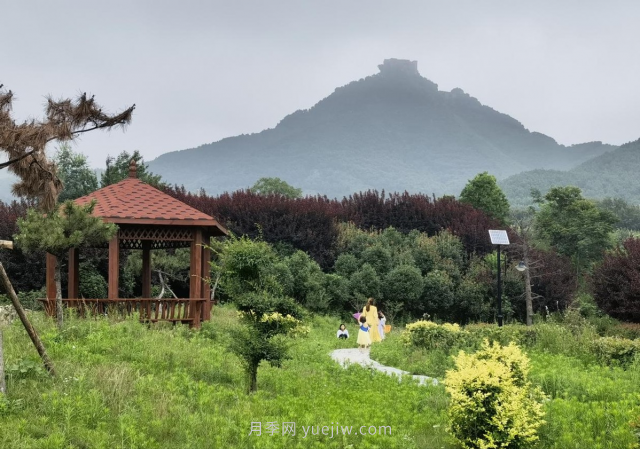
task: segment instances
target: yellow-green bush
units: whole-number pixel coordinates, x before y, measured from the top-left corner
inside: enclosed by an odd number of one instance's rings
[[[466,449],[495,449],[500,448],[519,449],[528,447],[538,440],[537,430],[544,423],[541,400],[545,397],[539,388],[534,388],[528,380],[529,360],[513,342],[506,346],[484,340],[481,350],[474,354],[467,354],[462,350],[455,359],[456,369],[447,371],[445,378],[446,391],[450,394],[451,400],[449,408],[450,430],[455,439]]]
[[[602,338],[595,339],[592,344],[593,351],[600,362],[606,364],[616,364],[625,365],[632,362],[637,353],[640,355],[640,340],[634,340],[617,337],[600,337]]]
[[[468,346],[473,347],[480,347],[485,338],[490,342],[496,342],[502,345],[506,345],[512,342],[525,346],[531,346],[535,344],[538,331],[538,326],[527,326],[516,324],[512,324],[499,327],[494,324],[482,323],[468,324],[464,329],[468,334]]]
[[[431,321],[421,320],[407,325],[402,335],[402,340],[405,345],[410,346],[411,345],[427,349],[442,349],[447,351],[455,346],[463,343],[465,334],[458,324],[445,323],[440,325]]]

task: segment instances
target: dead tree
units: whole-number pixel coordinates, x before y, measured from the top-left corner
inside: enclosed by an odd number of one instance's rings
[[[530,327],[533,323],[533,302],[534,296],[539,297],[540,295],[533,294],[531,286],[533,276],[531,272],[539,265],[539,261],[531,259],[531,250],[533,246],[533,224],[535,215],[535,211],[530,208],[513,214],[511,218],[512,224],[511,228],[515,232],[517,239],[513,246],[521,257],[524,264],[524,276],[526,316],[526,325]]]
[[[41,120],[28,120],[18,124],[11,115],[13,98],[13,93],[2,89],[0,84],[0,152],[5,152],[7,161],[0,163],[0,169],[7,168],[20,179],[13,187],[13,194],[26,198],[34,198],[45,212],[54,209],[62,184],[58,177],[55,165],[47,156],[45,151],[47,144],[53,141],[62,142],[72,141],[83,133],[99,129],[111,129],[115,127],[123,127],[130,123],[135,104],[117,115],[104,113],[99,105],[95,103],[94,97],[88,97],[86,93],[74,100],[68,99],[54,100],[48,97],[45,112],[45,118]]]
[[[81,134],[99,129],[109,130],[118,127],[124,127],[130,123],[135,105],[117,114],[106,114],[95,101],[93,96],[89,97],[84,93],[74,100],[68,99],[55,100],[49,96],[45,109],[45,118],[38,120],[32,119],[17,123],[12,116],[13,93],[4,89],[0,83],[0,156],[5,156],[6,160],[0,164],[0,169],[7,168],[18,177],[18,182],[14,185],[12,190],[15,195],[25,198],[35,199],[40,209],[45,213],[54,210],[62,184],[57,175],[56,165],[46,156],[46,147],[51,142],[71,142]],[[49,372],[53,375],[55,371],[35,330],[27,318],[2,264],[0,264],[0,283],[10,298],[26,330]]]

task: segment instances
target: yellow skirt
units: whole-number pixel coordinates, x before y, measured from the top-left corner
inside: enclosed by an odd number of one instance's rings
[[[370,337],[371,342],[380,342],[383,340],[382,339],[379,333],[378,326],[376,325],[371,327],[370,327],[369,331]]]
[[[364,332],[366,331],[359,330],[357,341],[358,345],[368,346],[371,344],[371,340],[369,334],[369,332]]]

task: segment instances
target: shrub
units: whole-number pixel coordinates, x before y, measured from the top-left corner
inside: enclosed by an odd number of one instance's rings
[[[608,334],[611,336],[617,336],[630,339],[640,339],[640,324],[636,323],[619,323],[612,326],[608,329]]]
[[[485,341],[480,351],[474,354],[466,354],[463,350],[455,359],[456,369],[447,371],[445,378],[446,391],[452,396],[449,408],[450,430],[455,439],[461,443],[462,447],[471,449],[516,448],[528,447],[538,440],[537,431],[544,421],[541,401],[544,397],[540,389],[531,386],[527,378],[529,369],[529,360],[514,343],[504,346]]]
[[[608,365],[611,364],[616,364],[625,365],[631,363],[636,355],[636,354],[640,354],[640,341],[617,337],[602,337],[593,341],[592,345],[594,353],[600,362]]]
[[[87,263],[80,264],[79,287],[81,298],[106,298],[108,294],[108,286],[107,282],[93,265]]]
[[[415,346],[430,350],[435,349],[442,349],[447,351],[464,341],[464,335],[459,325],[447,323],[440,325],[431,321],[422,320],[407,325],[405,330],[402,335],[402,340],[405,345],[410,346]]]
[[[509,325],[499,327],[493,324],[478,323],[468,325],[464,328],[467,333],[468,346],[473,347],[480,347],[485,340],[498,343],[502,345],[507,345],[512,342],[521,345],[529,347],[533,346],[537,341],[537,337],[539,330],[539,326]]]

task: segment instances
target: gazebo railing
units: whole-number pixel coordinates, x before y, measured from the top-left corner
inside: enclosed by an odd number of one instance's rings
[[[201,321],[210,319],[205,311],[208,298],[165,298],[161,299],[153,298],[132,298],[130,299],[62,299],[64,306],[76,308],[81,316],[92,315],[104,315],[109,316],[128,315],[139,313],[141,322],[157,322],[161,321],[187,323],[192,327],[199,328]],[[55,299],[40,299],[47,314],[54,317],[56,312]]]

